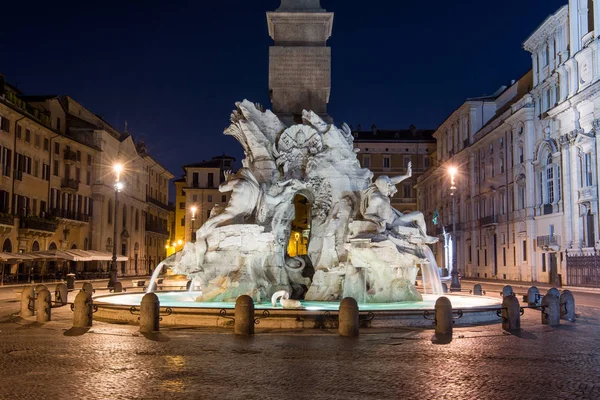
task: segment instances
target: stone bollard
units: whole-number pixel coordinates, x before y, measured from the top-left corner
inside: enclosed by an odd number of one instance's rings
[[[502,329],[509,331],[520,331],[521,327],[520,326],[520,305],[517,297],[513,294],[514,295],[505,296],[503,297],[502,308]]]
[[[141,303],[140,312],[140,333],[151,333],[159,331],[160,309],[160,303],[159,299],[157,295],[153,293],[147,293],[142,299]]]
[[[68,289],[66,284],[62,283],[61,283],[56,286],[55,291],[55,301],[56,303],[61,305],[62,306],[66,305],[68,302]]]
[[[541,298],[540,293],[538,288],[534,286],[533,286],[528,289],[527,296],[527,300],[528,306],[532,307],[539,306],[541,303]]]
[[[116,281],[114,287],[113,292],[116,293],[122,293],[123,291],[122,283],[118,281],[117,283]]]
[[[235,314],[234,333],[237,335],[250,335],[254,334],[254,304],[253,300],[250,296],[246,295],[242,295],[237,298],[235,308]]]
[[[36,294],[42,291],[43,290],[48,290],[48,288],[47,286],[42,284],[39,284],[35,286],[34,290]]]
[[[482,286],[479,284],[475,284],[473,290],[473,295],[482,296],[483,294]]]
[[[359,334],[359,309],[357,301],[351,297],[346,297],[341,301],[339,309],[338,334],[344,337],[357,337]]]
[[[87,328],[92,326],[93,304],[91,295],[86,292],[82,290],[77,295],[75,299],[73,311],[73,327],[78,328]]]
[[[514,295],[514,293],[512,287],[509,285],[507,285],[503,287],[501,295],[504,296],[502,297]]]
[[[35,302],[34,297],[34,290],[32,286],[28,286],[23,288],[21,295],[21,303],[20,316],[23,318],[30,317],[34,315],[34,306]],[[32,306],[30,307],[30,301]]]
[[[72,290],[74,289],[75,281],[75,275],[73,274],[67,274],[66,281],[67,288],[68,290]]]
[[[35,305],[36,313],[36,318],[37,322],[47,322],[51,320],[51,295],[48,289],[40,289],[37,293]]]
[[[442,292],[444,293],[448,293],[448,287],[446,283],[442,283]]]
[[[560,298],[560,291],[556,288],[553,287],[547,291],[547,295],[551,295],[557,297],[555,298]]]
[[[441,297],[437,299],[435,306],[435,335],[444,337],[445,336],[452,336],[453,330],[453,318],[452,305],[450,301],[447,297]]]
[[[91,283],[87,282],[85,283],[84,283],[82,287],[82,291],[83,291],[89,294],[90,298],[93,294],[94,290],[93,291],[93,286]]]
[[[551,294],[548,294],[542,298],[541,304],[543,308],[541,313],[542,319],[542,324],[547,325],[554,326],[558,326],[560,323],[560,307],[559,298]]]
[[[564,290],[561,295],[559,300],[560,306],[560,312],[561,318],[569,321],[574,322],[576,318],[575,311],[575,304],[574,297],[569,290]]]

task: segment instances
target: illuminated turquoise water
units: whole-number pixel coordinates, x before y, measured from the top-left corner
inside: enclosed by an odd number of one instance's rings
[[[235,302],[196,302],[195,299],[202,293],[198,292],[157,292],[156,294],[159,298],[161,307],[175,307],[217,309],[234,309]],[[423,310],[434,309],[435,301],[442,296],[432,295],[423,295],[424,300],[420,302],[376,303],[359,304],[359,309],[365,311]],[[496,306],[500,305],[500,299],[477,296],[448,295],[454,308],[461,309]],[[145,293],[131,293],[94,297],[94,304],[104,304],[130,306],[139,306]],[[324,311],[328,310],[335,311],[339,310],[339,302],[326,302],[301,301],[307,311]],[[275,309],[270,302],[255,304],[255,309]]]

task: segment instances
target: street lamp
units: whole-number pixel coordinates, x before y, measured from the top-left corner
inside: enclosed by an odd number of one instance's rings
[[[113,288],[117,281],[117,221],[118,199],[118,193],[122,190],[124,186],[122,182],[120,182],[120,176],[123,169],[122,164],[118,163],[113,165],[113,171],[115,174],[115,182],[114,186],[115,190],[115,201],[113,223],[114,230],[113,231],[113,248],[108,287]]]
[[[196,242],[196,233],[194,227],[195,220],[196,216],[197,209],[194,205],[193,207],[191,207],[192,216],[191,221],[191,242],[194,243]]]
[[[452,291],[458,291],[462,288],[458,278],[457,261],[457,249],[456,226],[456,196],[455,196],[457,188],[455,179],[458,171],[456,167],[452,166],[448,168],[448,172],[450,176],[451,181],[450,182],[450,194],[452,198],[452,259],[451,282],[451,287],[450,287]]]

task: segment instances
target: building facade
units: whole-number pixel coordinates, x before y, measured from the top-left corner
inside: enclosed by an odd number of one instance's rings
[[[163,178],[160,194],[163,200],[168,199],[168,179],[173,177],[147,155],[139,152],[130,135],[119,133],[103,120],[69,97],[47,96],[27,96],[0,79],[0,150],[2,170],[0,181],[0,239],[5,253],[28,253],[33,251],[78,249],[111,252],[113,247],[114,193],[115,178],[111,167],[116,162],[123,162],[125,169],[122,179],[125,187],[120,195],[117,219],[119,225],[117,251],[129,260],[120,264],[119,273],[129,275],[141,274],[148,271],[149,264],[142,268],[142,260],[149,260],[144,244],[146,232],[145,219],[148,208],[146,195],[150,183],[148,178],[150,169],[160,170]],[[4,266],[3,276],[13,280],[23,280],[25,275],[50,278],[54,274],[63,276],[67,272],[107,271],[106,263],[74,263],[52,262],[30,267],[23,264]],[[160,259],[165,257],[164,240],[161,241],[162,253],[156,253]]]

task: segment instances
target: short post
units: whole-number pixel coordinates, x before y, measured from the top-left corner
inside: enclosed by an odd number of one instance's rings
[[[34,309],[33,305],[35,300],[34,299],[34,291],[32,286],[25,286],[21,294],[21,303],[20,316],[23,318],[30,317],[34,315]],[[30,309],[30,303],[31,302],[32,306]]]
[[[564,290],[560,297],[560,311],[561,319],[568,320],[566,321],[574,322],[576,318],[575,311],[575,303],[573,294],[568,290]]]
[[[481,284],[475,284],[473,290],[473,295],[482,296],[483,294],[483,292]]]
[[[151,333],[159,331],[160,311],[160,303],[159,299],[157,295],[153,293],[147,293],[142,299],[140,309],[140,333]],[[115,283],[120,285],[120,282]],[[116,284],[115,289],[116,291]]]
[[[528,289],[527,296],[527,300],[528,306],[532,307],[539,306],[541,303],[541,298],[540,293],[538,288],[534,286],[533,286]]]
[[[93,286],[91,283],[87,282],[85,282],[82,287],[82,291],[86,292],[90,296],[94,295],[93,294]]]
[[[67,290],[72,290],[74,289],[75,281],[75,275],[73,274],[67,274],[66,279]]]
[[[514,295],[505,296],[503,297],[502,308],[502,329],[509,331],[520,331],[521,327],[520,326],[520,305],[517,297],[513,294]]]
[[[62,283],[56,285],[55,292],[55,301],[56,303],[61,305],[62,306],[66,305],[68,302],[68,288],[66,284]]]
[[[547,295],[551,295],[557,297],[555,298],[560,298],[560,291],[556,288],[552,287],[554,288],[550,288],[547,292]]]
[[[253,300],[250,296],[246,295],[242,295],[237,298],[235,308],[235,314],[234,333],[237,335],[250,335],[254,334],[254,304]]]
[[[507,285],[503,287],[502,294],[503,297],[514,295],[514,293],[512,287],[513,286]]]
[[[73,327],[78,328],[87,328],[92,326],[93,305],[93,301],[91,295],[86,292],[82,290],[77,295],[74,302]]]
[[[123,292],[123,290],[122,283],[120,281],[116,281],[114,287],[114,293],[119,293]]]
[[[541,304],[543,308],[541,313],[542,319],[542,324],[547,325],[554,326],[558,326],[560,323],[560,307],[559,298],[551,294],[548,294],[542,298]]]
[[[357,301],[351,297],[345,297],[340,304],[339,311],[338,332],[340,336],[347,337],[357,337],[359,334],[359,309]]]
[[[47,322],[51,320],[51,295],[48,289],[40,289],[37,293],[35,305],[36,313],[36,318],[37,322]]]
[[[444,293],[448,293],[448,287],[446,283],[442,283],[442,292]]]
[[[441,297],[436,300],[435,306],[435,337],[445,337],[452,336],[453,332],[453,314],[451,301],[446,297]]]

